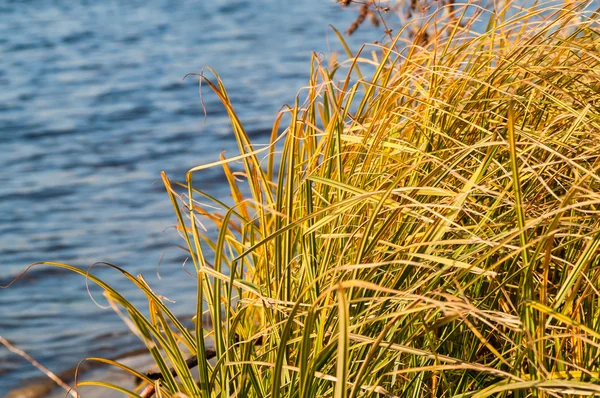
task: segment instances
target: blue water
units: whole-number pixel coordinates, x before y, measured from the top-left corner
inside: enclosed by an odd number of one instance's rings
[[[188,73],[198,73],[207,65],[217,69],[245,126],[255,140],[265,142],[276,114],[284,103],[292,103],[297,91],[307,84],[311,51],[326,52],[342,49],[327,24],[333,23],[344,31],[357,14],[321,0],[197,1],[176,2],[167,0],[121,1],[4,1],[0,5],[0,285],[6,285],[29,264],[38,261],[58,261],[85,268],[98,261],[114,263],[134,274],[142,273],[156,291],[178,302],[172,306],[178,314],[191,314],[194,308],[195,282],[182,268],[186,253],[169,247],[184,243],[172,227],[177,221],[158,174],[163,170],[174,180],[182,180],[188,168],[218,159],[221,150],[233,157],[236,147],[225,111],[215,96],[205,90],[206,120],[201,106],[196,78],[181,79]],[[0,334],[56,373],[91,355],[113,356],[139,345],[112,310],[98,308],[89,297],[84,278],[45,266],[30,271],[9,289],[0,290]],[[0,396],[41,373],[27,362],[0,346]],[[215,169],[195,175],[196,184],[225,199],[224,177]],[[140,295],[116,273],[97,266],[94,271],[143,306]],[[380,39],[383,33],[365,25],[350,40],[358,49],[358,43]],[[157,280],[157,265],[165,249],[166,254]],[[95,298],[102,303],[100,289],[92,289]]]

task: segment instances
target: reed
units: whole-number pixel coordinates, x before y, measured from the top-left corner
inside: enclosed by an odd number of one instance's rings
[[[139,391],[127,391],[132,397],[149,396],[150,389],[163,397],[419,397],[550,397],[600,394],[600,213],[600,52],[597,14],[583,16],[581,1],[563,7],[537,6],[513,14],[489,13],[486,30],[478,35],[463,28],[459,5],[456,16],[426,44],[417,36],[412,43],[401,42],[402,32],[387,44],[362,49],[331,69],[314,56],[308,87],[275,120],[269,146],[252,145],[219,77],[210,69],[200,76],[202,83],[216,93],[228,112],[240,155],[191,169],[185,182],[178,185],[162,175],[198,279],[195,328],[189,331],[143,281],[121,270],[148,298],[150,316],[145,316],[110,286],[92,276],[116,307],[123,308],[132,326],[156,361],[161,376],[155,379],[111,361],[144,381]],[[208,167],[222,167],[231,190],[232,206],[203,192],[192,181]],[[200,223],[218,228],[216,240],[204,232]],[[185,352],[194,354],[199,365],[191,370]],[[210,317],[213,328],[205,329],[202,314]],[[81,382],[116,389],[108,383]],[[290,120],[280,135],[282,120]]]

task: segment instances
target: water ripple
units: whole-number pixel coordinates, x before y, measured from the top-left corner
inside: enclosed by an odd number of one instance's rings
[[[173,179],[183,180],[189,167],[217,160],[223,150],[230,157],[238,151],[224,107],[206,86],[203,90],[207,119],[200,103],[197,78],[182,78],[209,65],[219,72],[251,138],[264,143],[270,135],[272,121],[283,103],[292,103],[297,91],[307,83],[311,51],[328,52],[327,25],[335,21],[342,29],[356,16],[322,0],[245,2],[228,0],[173,2],[169,0],[90,2],[79,0],[41,1],[0,1],[0,143],[0,286],[10,283],[28,264],[39,261],[66,262],[83,270],[99,260],[118,264],[133,274],[142,273],[158,292],[177,301],[172,310],[183,315],[194,311],[195,282],[181,267],[187,255],[179,249],[167,250],[160,270],[161,282],[155,277],[160,257],[167,248],[182,243],[173,225],[177,222],[159,176],[163,169]],[[51,266],[35,266],[8,290],[0,290],[0,333],[57,373],[73,367],[79,360],[96,352],[111,357],[138,344],[113,311],[100,309],[90,300],[84,278]],[[0,395],[40,375],[37,369],[6,350],[0,350]],[[229,194],[222,171],[215,169],[196,174],[194,183],[226,201]],[[92,270],[143,308],[144,299],[121,274],[99,265]],[[366,27],[350,40],[357,44],[379,35]],[[102,301],[100,289],[92,288],[93,297]]]

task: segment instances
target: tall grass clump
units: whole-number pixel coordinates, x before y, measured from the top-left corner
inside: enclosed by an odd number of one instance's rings
[[[600,394],[600,32],[592,16],[582,17],[576,4],[559,9],[533,7],[507,18],[503,13],[489,15],[488,27],[481,35],[463,31],[459,14],[428,44],[401,43],[401,33],[395,41],[350,55],[348,61],[328,69],[316,56],[313,60],[310,81],[301,98],[275,118],[270,146],[253,147],[218,75],[203,73],[201,82],[214,91],[228,111],[240,154],[189,170],[186,183],[174,183],[162,174],[198,279],[195,328],[189,331],[143,281],[121,271],[149,296],[149,318],[98,278],[110,301],[125,308],[132,326],[154,357],[161,375],[151,377],[110,361],[142,378],[143,384],[132,396],[193,397],[446,397],[550,397]],[[232,206],[201,191],[192,180],[207,167],[222,167],[231,189]],[[219,236],[212,240],[201,226],[213,223]],[[281,135],[282,120],[291,120]],[[211,318],[210,330],[201,320]],[[113,388],[111,384],[84,382]]]

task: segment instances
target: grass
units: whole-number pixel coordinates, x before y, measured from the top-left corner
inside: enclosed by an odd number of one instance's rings
[[[426,45],[418,35],[411,44],[403,41],[401,32],[394,41],[349,55],[347,61],[329,68],[315,56],[307,89],[275,119],[270,146],[256,147],[251,143],[219,77],[209,69],[200,80],[217,94],[228,112],[240,155],[189,170],[186,183],[177,184],[162,176],[198,278],[197,314],[208,313],[214,327],[207,330],[197,315],[194,330],[188,330],[143,280],[119,270],[147,295],[150,316],[146,316],[103,281],[69,266],[101,286],[116,309],[123,308],[133,331],[145,342],[164,378],[159,381],[108,360],[140,378],[162,397],[422,397],[551,397],[600,394],[600,42],[598,25],[581,14],[582,1],[558,8],[533,7],[513,15],[481,14],[490,20],[484,32],[476,35],[461,27],[461,8]],[[209,167],[222,167],[230,187],[232,206],[201,191],[193,184],[194,175]],[[197,354],[200,367],[188,369],[185,352]],[[219,233],[215,240],[205,233],[200,224],[214,224]],[[208,345],[214,345],[215,360],[207,360]],[[284,116],[290,120],[283,134],[278,134]],[[107,383],[81,382],[116,389]],[[137,398],[148,392],[126,391]]]

